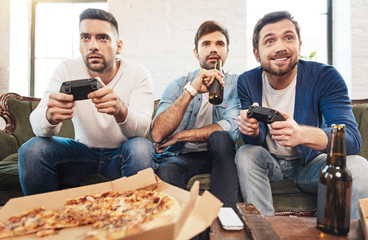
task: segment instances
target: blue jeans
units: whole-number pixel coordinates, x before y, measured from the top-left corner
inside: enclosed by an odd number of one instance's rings
[[[80,185],[81,181],[91,174],[100,174],[110,179],[116,179],[125,176],[130,176],[145,168],[154,168],[154,160],[155,151],[151,142],[145,138],[139,137],[129,139],[118,148],[114,149],[89,148],[84,144],[71,139],[58,137],[34,137],[28,141],[19,148],[19,173],[21,186],[25,195],[41,193],[58,190],[67,187],[76,187]]]
[[[185,189],[186,185],[190,178],[198,174],[211,173],[210,191],[225,204],[223,206],[235,207],[238,197],[238,181],[236,172],[236,168],[234,160],[236,150],[236,146],[229,133],[224,131],[215,131],[208,137],[208,151],[202,152],[196,152],[184,154],[180,154],[176,156],[170,156],[162,159],[157,170],[157,175],[164,181],[183,189]]]
[[[292,180],[303,192],[317,193],[319,178],[319,174],[321,170],[326,164],[326,154],[320,154],[305,166],[302,166],[299,159],[295,160],[289,160],[275,159],[266,149],[261,146],[246,144],[239,148],[235,157],[239,179],[239,184],[244,201],[248,203],[253,203],[262,214],[267,215],[274,215],[274,209],[270,182],[280,181],[285,178]],[[358,199],[364,198],[368,198],[368,189],[366,185],[368,182],[368,161],[359,155],[347,156],[347,168],[351,173],[353,180],[352,200],[351,213],[351,218],[358,218]]]

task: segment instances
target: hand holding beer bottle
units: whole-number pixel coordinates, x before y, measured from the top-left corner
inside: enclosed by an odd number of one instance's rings
[[[211,85],[209,89],[209,102],[212,104],[217,105],[222,103],[223,99],[223,95],[224,85],[220,84],[220,83],[216,78]],[[220,70],[218,71],[222,72],[222,61],[223,60],[219,59],[216,62],[215,69]]]

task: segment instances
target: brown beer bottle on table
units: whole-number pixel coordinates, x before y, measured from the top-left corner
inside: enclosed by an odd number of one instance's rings
[[[350,224],[350,215],[352,192],[352,178],[351,174],[346,167],[346,156],[345,133],[345,124],[340,124],[336,125],[334,123],[331,127],[331,133],[329,141],[329,145],[327,155],[326,166],[321,171],[319,175],[318,195],[317,196],[317,227],[322,231],[336,235],[345,235],[349,232]]]
[[[209,102],[212,104],[217,105],[222,103],[223,99],[223,94],[224,86],[221,84],[219,82],[216,78],[211,85],[209,89]],[[220,70],[218,71],[222,72],[222,61],[223,60],[219,59],[216,62],[215,69]]]

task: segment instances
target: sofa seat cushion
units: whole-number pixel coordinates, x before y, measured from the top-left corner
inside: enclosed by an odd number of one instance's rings
[[[300,190],[291,180],[282,180],[280,181],[271,183],[274,204],[275,210],[277,215],[288,215],[292,214],[297,215],[303,215],[314,216],[316,207],[316,194],[305,193]],[[186,185],[186,189],[190,190],[195,181],[199,181],[200,185],[200,194],[209,189],[210,183],[210,174],[200,174],[191,178]],[[241,196],[238,197],[241,199]]]
[[[0,183],[1,181],[0,188],[0,205],[4,205],[10,198],[19,197],[23,196],[23,192],[22,192],[19,180],[18,169],[18,155],[17,153],[9,156],[2,161],[0,163]]]
[[[0,187],[0,191],[9,190],[20,190],[21,192],[21,185],[20,187],[18,168],[17,154],[13,154],[8,157],[2,161],[0,163],[0,180],[1,184]]]
[[[362,151],[358,154],[362,156],[367,159],[368,159],[368,147],[367,149],[368,143],[368,104],[355,104],[357,105],[353,105],[353,111],[356,121],[358,124],[358,128],[361,135],[362,141]]]
[[[271,183],[272,194],[274,195],[289,194],[301,193],[301,190],[296,186],[294,182],[290,180],[285,179],[283,180]]]
[[[15,154],[12,154],[3,159],[1,162],[7,162],[18,163],[18,153],[13,153]]]
[[[271,187],[272,191],[274,207],[275,209],[276,215],[291,215],[289,214],[314,216],[316,208],[316,199],[317,195],[312,193],[306,193],[301,191],[296,185],[293,181],[284,179],[284,180],[279,181],[271,183]]]
[[[305,193],[296,193],[277,195],[273,195],[273,201],[276,215],[298,215],[315,216],[316,210],[317,194]]]
[[[188,182],[185,189],[190,190],[193,185],[195,181],[199,181],[200,184],[199,189],[201,195],[205,190],[211,189],[210,188],[210,179],[211,175],[209,173],[207,174],[200,174],[192,177]]]

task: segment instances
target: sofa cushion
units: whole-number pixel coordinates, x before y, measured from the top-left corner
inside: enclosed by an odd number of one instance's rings
[[[15,190],[18,191],[21,189],[19,180],[18,169],[18,154],[13,154],[8,157],[2,161],[0,163],[0,180],[1,184],[0,185],[0,191],[6,191],[11,190],[11,191]]]
[[[19,180],[18,171],[18,153],[15,153],[10,155],[4,159],[0,162],[0,183],[1,181],[0,188],[0,205],[4,205],[10,198],[20,197],[23,196],[23,192],[22,192]]]
[[[195,181],[199,181],[200,184],[199,189],[201,195],[205,190],[211,189],[210,188],[210,180],[211,174],[207,173],[209,174],[199,174],[195,176],[194,176],[190,179],[186,185],[186,189],[189,190],[190,190],[193,185]]]
[[[271,183],[271,187],[273,196],[275,211],[278,212],[291,212],[295,213],[304,212],[310,213],[313,215],[314,210],[316,207],[316,194],[302,193],[300,189],[290,180],[282,180],[280,181]],[[210,188],[210,174],[200,174],[191,178],[188,182],[185,189],[189,190],[196,180],[200,182],[200,193],[202,193]]]
[[[316,211],[317,194],[304,193],[297,193],[283,194],[273,195],[273,201],[276,215],[291,215],[289,214],[301,215],[314,216]]]
[[[35,109],[39,102],[35,101],[22,101],[18,99],[14,98],[10,98],[7,103],[9,108],[12,115],[16,120],[15,125],[15,129],[13,135],[17,139],[19,146],[20,146],[34,136],[34,134],[30,122],[29,117],[31,112]],[[63,124],[59,133],[58,136],[71,138],[74,139],[74,129],[73,124],[71,120],[67,120],[62,123]]]
[[[65,120],[67,121],[63,121],[62,126],[58,135],[57,136],[69,138],[74,139],[75,136],[74,127],[72,120]],[[32,111],[36,108],[39,102],[31,102],[31,107]]]
[[[15,154],[12,154],[3,159],[1,162],[9,162],[18,163],[18,153],[13,153]]]
[[[316,208],[316,194],[302,192],[296,185],[293,181],[285,179],[283,180],[271,183],[271,186],[274,206],[276,213],[278,212],[298,214],[299,213],[306,213],[313,216]]]
[[[353,111],[356,121],[358,124],[358,128],[361,135],[362,141],[362,151],[358,154],[364,157],[364,158],[368,160],[368,123],[368,104],[355,104],[357,105],[353,105]]]
[[[17,140],[13,135],[9,135],[5,132],[0,130],[0,161],[5,158],[11,154],[16,153],[18,150],[18,144]]]
[[[32,110],[30,101],[21,101],[17,99],[13,98],[10,98],[7,103],[11,114],[16,120],[15,124],[15,128],[13,136],[15,136],[18,142],[19,146],[20,146],[34,136],[29,120],[29,116]]]
[[[280,181],[274,182],[271,183],[272,194],[274,195],[291,194],[297,193],[301,193],[301,191],[296,185],[293,181],[285,179]]]

